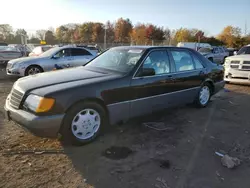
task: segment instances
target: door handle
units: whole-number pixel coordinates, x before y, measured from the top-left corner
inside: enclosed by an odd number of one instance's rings
[[[167,76],[170,80],[174,80],[176,79],[172,76],[174,75],[169,75]]]

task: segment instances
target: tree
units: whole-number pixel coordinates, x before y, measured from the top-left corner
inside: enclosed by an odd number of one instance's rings
[[[202,42],[207,43],[213,46],[221,46],[225,45],[222,41],[217,39],[214,37],[204,37],[202,40]]]
[[[56,44],[56,37],[55,37],[53,32],[49,30],[47,30],[45,34],[45,39],[46,43],[52,45]]]
[[[130,35],[132,31],[133,26],[132,25],[131,21],[128,19],[119,18],[115,24],[114,30],[115,36],[115,41],[121,43],[125,43],[130,42]]]
[[[136,25],[133,29],[131,33],[131,38],[134,43],[138,45],[138,44],[142,45],[147,43],[146,32],[146,26],[144,24],[140,24],[140,23]]]
[[[36,44],[40,43],[40,39],[36,38],[33,34],[28,41],[29,43]]]
[[[44,40],[45,38],[45,36],[46,30],[40,29],[42,30],[37,30],[36,33],[37,37],[41,40]]]
[[[106,39],[108,43],[110,43],[114,42],[115,38],[114,28],[114,24],[113,24],[109,21],[107,21],[106,26]]]
[[[81,42],[87,43],[91,43],[92,41],[92,37],[93,27],[94,23],[92,22],[87,22],[85,23],[81,25],[80,25],[79,29],[80,37]]]
[[[92,42],[97,43],[102,43],[104,40],[104,25],[101,23],[95,23],[93,24],[92,33]]]
[[[8,24],[0,24],[0,41],[7,41],[9,36],[13,33],[13,31],[12,27]]]
[[[181,28],[177,30],[176,30],[174,38],[176,42],[189,42],[193,41],[192,33],[189,29],[185,28]]]
[[[219,34],[217,38],[223,42],[228,46],[226,47],[238,47],[237,41],[239,41],[241,37],[241,32],[240,28],[231,26],[230,25],[226,27],[225,27],[221,33]]]
[[[68,28],[62,25],[63,26],[58,27],[56,30],[56,39],[61,43],[66,43],[70,41],[70,40],[68,36]]]

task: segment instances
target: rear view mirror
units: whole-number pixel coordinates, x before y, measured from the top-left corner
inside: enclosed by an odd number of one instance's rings
[[[141,73],[140,76],[151,76],[155,75],[155,70],[152,68],[143,68]]]

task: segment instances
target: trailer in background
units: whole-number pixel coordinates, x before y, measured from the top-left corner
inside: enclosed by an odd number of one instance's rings
[[[206,43],[189,42],[179,42],[177,45],[177,47],[183,47],[190,48],[196,50],[200,49],[201,48],[211,48],[212,46],[210,44]]]

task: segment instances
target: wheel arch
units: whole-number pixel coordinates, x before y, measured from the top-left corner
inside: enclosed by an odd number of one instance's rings
[[[210,79],[206,79],[203,83],[203,84],[207,83],[211,86],[212,94],[214,93],[215,85],[214,87],[214,82]]]
[[[26,68],[24,72],[25,72],[25,76],[26,74],[27,69],[28,71],[28,68],[33,67],[39,67],[42,71],[43,73],[44,71],[44,70],[40,65],[36,64],[32,64],[30,65]]]

